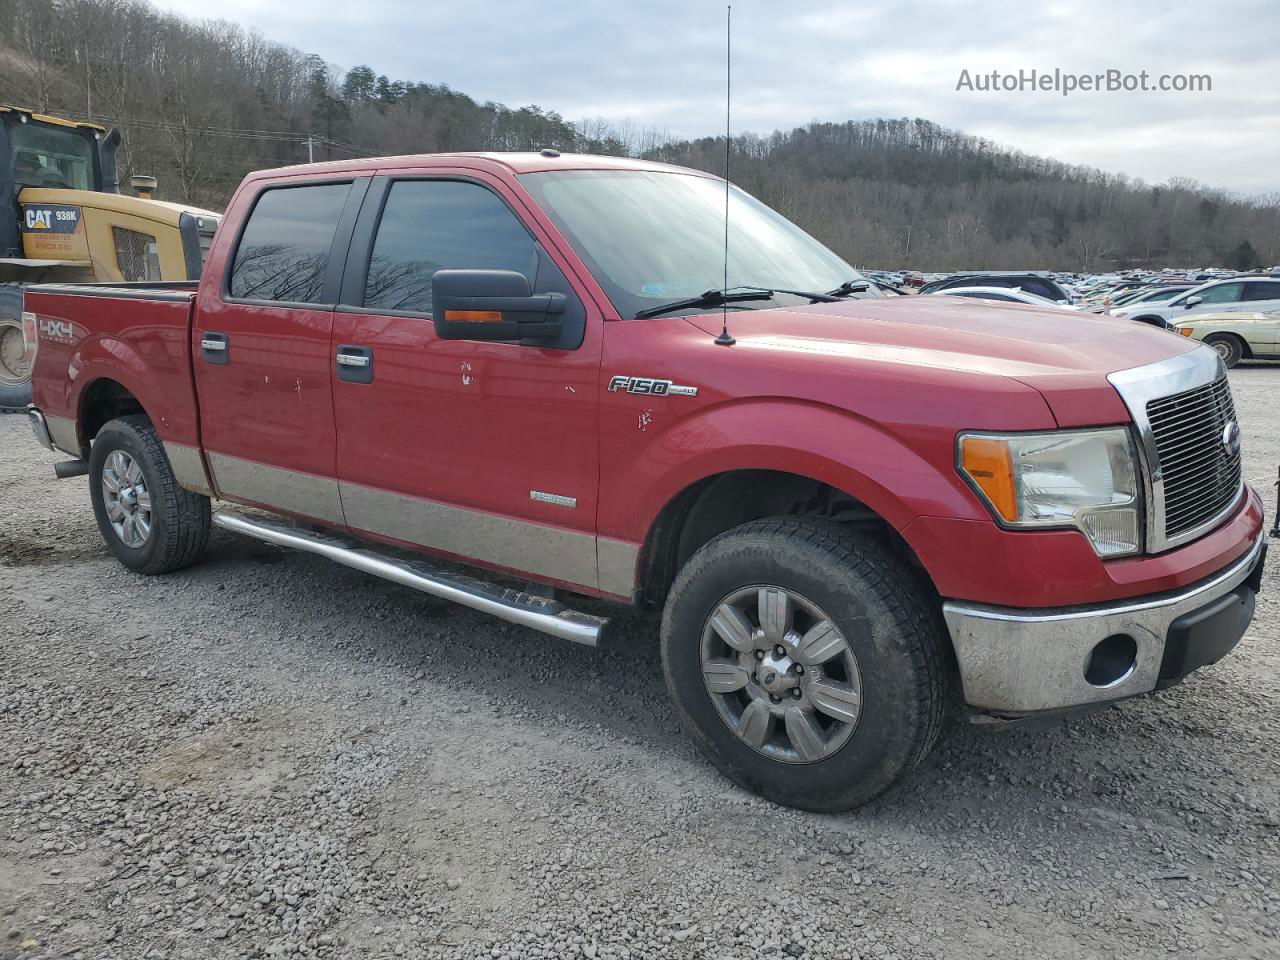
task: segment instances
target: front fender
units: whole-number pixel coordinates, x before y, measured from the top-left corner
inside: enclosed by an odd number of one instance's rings
[[[641,544],[662,508],[687,487],[714,475],[734,470],[772,470],[804,476],[843,491],[876,512],[899,531],[918,517],[930,515],[974,519],[990,519],[954,470],[954,436],[934,429],[918,430],[910,439],[837,407],[780,398],[720,402],[691,414],[648,439],[633,457],[610,456],[608,437],[602,460],[600,531],[605,536]]]

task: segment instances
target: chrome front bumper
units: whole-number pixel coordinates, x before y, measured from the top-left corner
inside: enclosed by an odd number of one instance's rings
[[[1026,610],[949,601],[942,606],[959,664],[965,701],[971,706],[994,713],[1020,715],[1086,706],[1146,693],[1177,680],[1194,668],[1217,659],[1237,642],[1251,617],[1266,537],[1261,534],[1246,555],[1226,569],[1183,591],[1140,597],[1114,603],[1078,607]],[[1121,637],[1119,647],[1133,650],[1132,663],[1118,669],[1114,679],[1094,684],[1085,677],[1096,647],[1105,639]],[[1193,642],[1207,649],[1208,659],[1172,647],[1175,641],[1182,646]],[[1209,616],[1218,618],[1206,626]]]

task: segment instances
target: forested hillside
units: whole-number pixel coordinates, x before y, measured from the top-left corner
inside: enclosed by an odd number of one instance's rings
[[[160,197],[220,208],[245,172],[260,167],[345,157],[455,150],[557,149],[647,156],[719,172],[723,169],[724,138],[676,142],[610,119],[569,122],[552,110],[477,102],[446,83],[388,79],[369,66],[340,67],[228,23],[194,22],[159,12],[141,0],[4,0],[0,26],[0,100],[122,128],[121,177],[144,172],[160,177]],[[1092,270],[1134,266],[1271,265],[1280,262],[1280,193],[1246,200],[1181,180],[1156,185],[1034,157],[921,120],[898,119],[808,125],[766,136],[735,137],[734,179],[858,264],[931,270],[958,268],[1042,268]]]

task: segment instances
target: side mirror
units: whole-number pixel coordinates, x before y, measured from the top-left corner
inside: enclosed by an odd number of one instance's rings
[[[1201,297],[1197,295],[1189,297],[1184,301],[1183,305],[1184,309],[1192,307],[1203,302]]]
[[[432,277],[432,314],[436,335],[442,340],[523,341],[554,340],[560,335],[566,303],[565,294],[553,293],[533,295],[528,278],[521,273],[505,270],[447,269],[438,271]]]

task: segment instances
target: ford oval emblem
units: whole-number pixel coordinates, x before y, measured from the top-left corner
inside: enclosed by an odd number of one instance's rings
[[[1237,421],[1229,421],[1224,428],[1222,436],[1222,443],[1228,454],[1234,457],[1239,455],[1241,451],[1240,429]]]

